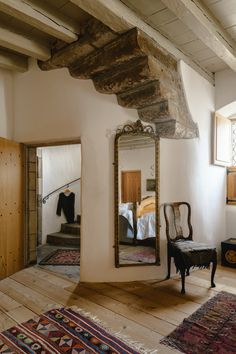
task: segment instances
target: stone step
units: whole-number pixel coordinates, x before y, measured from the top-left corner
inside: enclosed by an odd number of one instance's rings
[[[69,246],[79,246],[80,244],[80,237],[73,235],[60,232],[55,232],[57,233],[48,234],[47,237],[47,243],[52,245]]]
[[[63,223],[65,224],[61,224],[61,232],[64,233],[74,235],[80,235],[80,224],[78,223],[74,223],[68,224],[70,223]]]

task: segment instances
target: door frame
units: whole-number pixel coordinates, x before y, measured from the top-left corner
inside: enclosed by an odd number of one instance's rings
[[[25,227],[24,234],[24,263],[25,267],[37,263],[37,254],[36,252],[37,244],[38,216],[37,214],[38,204],[42,202],[38,200],[37,185],[37,180],[38,162],[36,156],[36,149],[42,147],[58,146],[67,145],[71,145],[80,144],[82,149],[81,138],[73,138],[75,139],[55,140],[50,140],[25,143],[24,142],[25,166],[25,213],[24,211],[25,218],[24,223]],[[82,195],[82,189],[81,191],[81,197]],[[82,158],[81,161],[82,164]]]

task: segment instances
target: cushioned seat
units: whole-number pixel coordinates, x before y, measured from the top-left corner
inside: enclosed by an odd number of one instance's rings
[[[168,244],[168,270],[167,279],[171,278],[170,277],[171,259],[173,256],[177,272],[180,272],[182,281],[182,288],[181,292],[185,294],[185,274],[189,276],[189,270],[191,267],[208,268],[211,262],[213,264],[211,276],[211,286],[214,287],[214,278],[217,262],[217,255],[216,248],[206,244],[192,241],[192,236],[191,213],[191,208],[189,204],[185,202],[176,202],[174,203],[164,204],[164,214],[166,222],[166,232]],[[187,219],[188,235],[184,237],[182,226],[180,225],[181,219],[180,209],[181,205],[183,207],[187,207]],[[173,213],[173,221],[174,231],[175,235],[171,237],[170,232],[170,224],[169,219],[172,215],[168,214],[167,209],[169,208]]]

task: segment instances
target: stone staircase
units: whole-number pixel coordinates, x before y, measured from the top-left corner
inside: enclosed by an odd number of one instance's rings
[[[71,224],[67,223],[61,224],[61,228],[60,232],[58,232],[52,233],[47,235],[47,244],[53,245],[64,246],[72,246],[79,247],[80,245],[80,217],[78,214],[76,222]]]

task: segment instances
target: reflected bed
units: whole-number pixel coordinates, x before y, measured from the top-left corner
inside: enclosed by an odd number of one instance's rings
[[[137,231],[136,240],[143,240],[156,237],[156,223],[155,218],[156,220],[155,209],[155,197],[145,197],[137,207],[136,218],[134,217],[132,207],[133,209],[133,203],[121,203],[119,206],[119,215],[123,217],[123,218],[120,218],[120,223],[125,224],[124,217],[128,222],[127,227],[123,227],[120,225],[120,240],[124,240],[125,238],[134,239],[134,224],[136,221]]]

